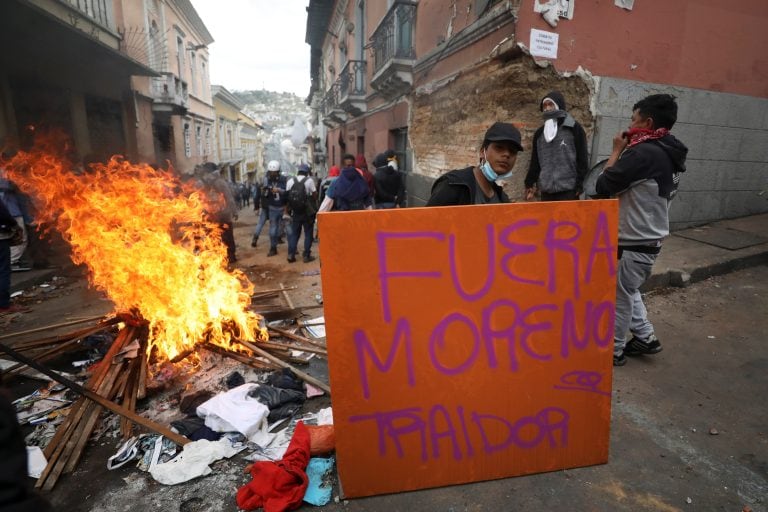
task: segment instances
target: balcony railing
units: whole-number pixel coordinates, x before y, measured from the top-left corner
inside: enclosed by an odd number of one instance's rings
[[[416,4],[408,0],[396,0],[370,38],[372,44],[374,63],[373,73],[376,74],[388,62],[393,59],[415,59],[414,40],[414,29],[416,9]]]
[[[113,31],[115,28],[112,21],[112,11],[111,0],[60,0],[88,17],[103,27]]]
[[[165,72],[161,77],[152,79],[152,92],[156,103],[170,104],[174,106],[187,107],[189,99],[188,84],[172,73]]]
[[[345,111],[354,116],[358,116],[367,111],[367,104],[365,96],[366,92],[366,62],[359,60],[350,60],[345,64],[337,81],[339,84],[339,106]]]
[[[349,60],[342,69],[339,78],[340,89],[339,93],[341,98],[352,96],[364,96],[366,92],[365,82],[366,74],[366,61],[356,60]]]

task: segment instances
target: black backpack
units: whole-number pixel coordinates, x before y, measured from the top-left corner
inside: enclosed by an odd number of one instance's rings
[[[306,191],[305,180],[309,178],[305,176],[303,180],[300,181],[298,177],[294,178],[293,184],[291,188],[288,192],[288,205],[293,212],[301,213],[305,211],[307,206],[307,199],[308,197]]]

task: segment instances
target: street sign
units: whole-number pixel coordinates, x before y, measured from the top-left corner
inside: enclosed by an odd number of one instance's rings
[[[338,467],[344,494],[355,497],[463,483],[604,463],[608,460],[618,208],[616,200],[603,200],[320,213],[320,251]]]

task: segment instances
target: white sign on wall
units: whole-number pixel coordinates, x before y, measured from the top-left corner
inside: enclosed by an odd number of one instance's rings
[[[544,31],[536,29],[531,29],[530,42],[530,52],[532,56],[549,58],[553,59],[557,59],[558,41],[559,36],[557,33]]]
[[[569,19],[573,19],[575,0],[550,0],[543,2],[539,0],[534,1],[534,12],[541,13],[553,9],[556,11],[558,17]]]

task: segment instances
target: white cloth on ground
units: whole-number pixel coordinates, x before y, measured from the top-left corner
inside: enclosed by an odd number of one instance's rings
[[[267,418],[269,414],[269,408],[254,398],[248,396],[249,391],[259,385],[254,383],[247,383],[213,397],[199,406],[196,410],[198,416],[205,419],[206,426],[217,432],[239,432],[246,436],[249,440],[263,446],[268,442],[269,436],[267,432]]]
[[[165,463],[154,465],[149,471],[155,480],[166,485],[173,485],[187,481],[197,477],[209,475],[212,471],[208,464],[225,457],[229,458],[241,450],[233,447],[231,441],[226,437],[214,442],[203,439],[185,445],[182,452],[173,459]]]

